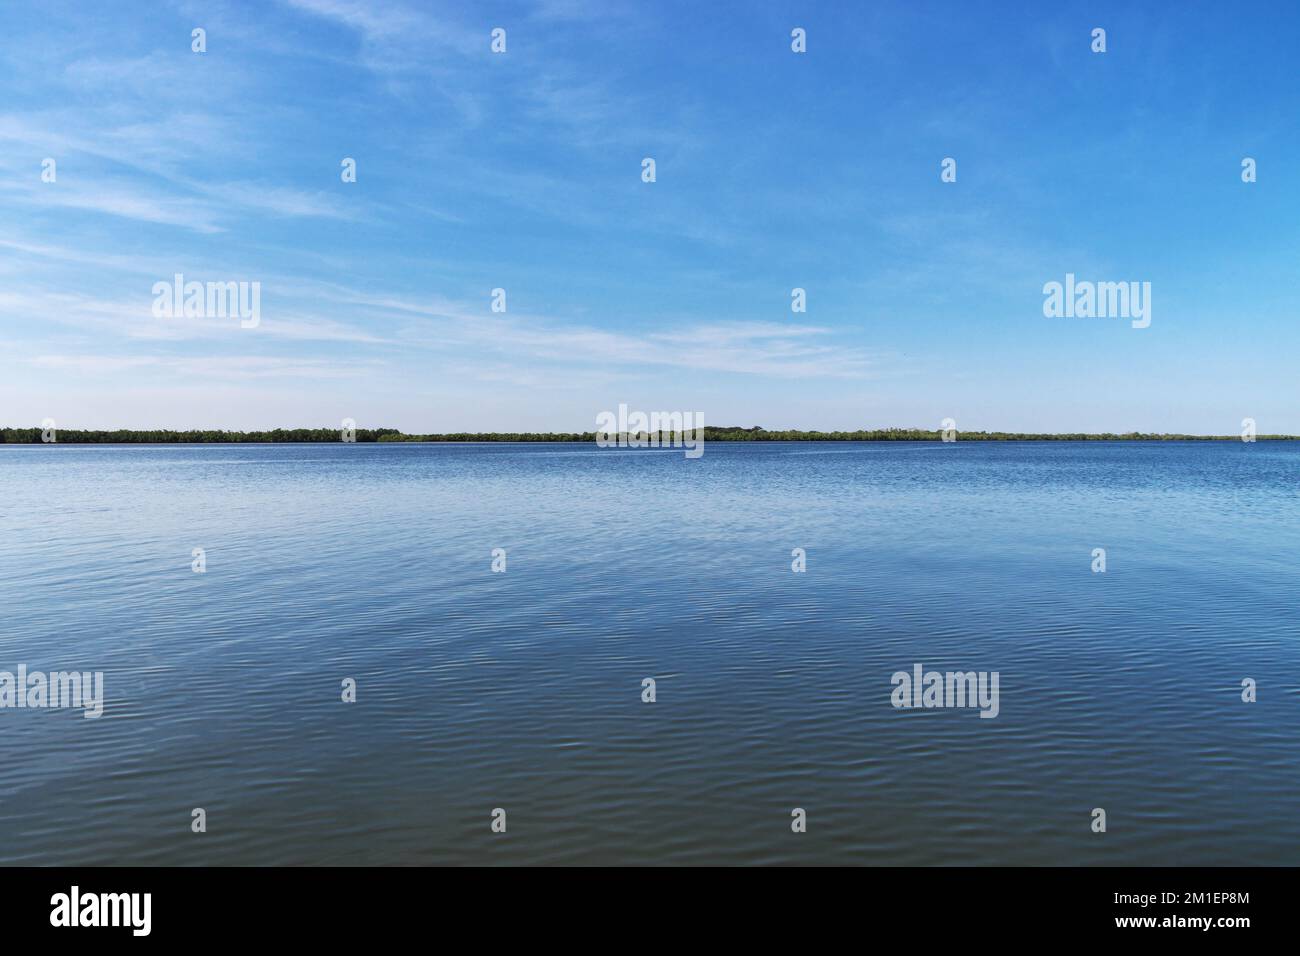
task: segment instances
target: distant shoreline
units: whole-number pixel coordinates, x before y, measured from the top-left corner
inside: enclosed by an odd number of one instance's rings
[[[195,430],[191,431],[54,429],[54,444],[270,444],[343,443],[342,430],[333,428],[256,431]],[[827,432],[705,426],[704,442],[940,442],[944,434],[940,430],[896,429]],[[597,433],[479,433],[407,434],[391,428],[357,429],[354,440],[358,443],[595,443]],[[1106,441],[1110,442],[1201,441],[1242,441],[1242,435],[1202,435],[1155,433],[1030,433],[957,431],[954,440],[964,442],[1062,441],[1067,442]],[[30,445],[51,443],[39,428],[0,428],[0,444]],[[1260,434],[1257,441],[1299,441],[1300,436]],[[661,439],[666,445],[671,437],[665,432]]]

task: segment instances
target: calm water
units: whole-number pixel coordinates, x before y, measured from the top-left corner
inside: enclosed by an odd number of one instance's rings
[[[1300,443],[709,445],[699,461],[675,451],[602,451],[587,445],[350,445],[141,447],[0,447],[0,670],[103,670],[107,703],[98,721],[73,710],[0,710],[0,862],[29,864],[830,863],[855,864],[1300,864]],[[1000,716],[981,720],[976,709],[894,710],[890,675],[918,663],[929,669],[1000,672]],[[1090,832],[1092,807],[1107,809],[1108,833]],[[491,549],[507,548],[508,572],[491,573]],[[791,808],[807,810],[808,833],[791,833]],[[193,807],[206,808],[208,832],[189,832]],[[1241,702],[1242,678],[1258,680],[1258,703]],[[657,702],[641,703],[642,678],[657,678]],[[807,573],[790,571],[794,547],[807,549]],[[1107,573],[1091,573],[1094,547],[1107,549]],[[339,700],[345,677],[358,681],[357,703]],[[207,573],[191,572],[192,548],[206,549]],[[495,807],[507,810],[507,833],[490,832]]]

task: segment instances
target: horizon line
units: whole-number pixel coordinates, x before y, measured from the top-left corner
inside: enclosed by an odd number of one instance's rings
[[[1300,441],[1300,435],[1243,433],[1234,435],[1163,432],[1032,432],[969,430],[945,429],[887,428],[824,431],[812,429],[766,429],[759,426],[702,426],[702,437],[697,429],[605,432],[597,430],[583,432],[565,431],[408,433],[392,427],[361,428],[350,422],[351,427],[306,427],[237,430],[220,428],[127,428],[105,429],[62,428],[49,421],[40,426],[0,427],[0,444],[195,444],[408,443],[489,443],[594,442],[601,436],[668,440],[694,435],[704,440],[742,443],[748,441],[792,442],[797,441],[879,442],[970,441],[1226,441]]]

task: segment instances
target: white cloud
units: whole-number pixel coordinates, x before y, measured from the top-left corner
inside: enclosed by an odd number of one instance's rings
[[[31,357],[26,363],[37,369],[55,370],[83,375],[114,375],[152,371],[186,378],[255,379],[288,377],[303,378],[350,378],[368,370],[353,364],[324,359],[270,357],[257,355],[202,356],[148,355],[116,356],[77,354],[50,354]]]

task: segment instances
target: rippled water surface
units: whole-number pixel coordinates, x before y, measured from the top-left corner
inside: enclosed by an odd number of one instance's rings
[[[1300,864],[1300,443],[711,444],[697,461],[674,451],[601,451],[588,445],[0,446],[0,670],[103,670],[107,705],[98,721],[73,710],[0,709],[0,862],[29,864],[830,863],[857,864]],[[927,669],[1000,672],[1000,715],[989,720],[971,709],[895,710],[890,676],[919,662]],[[791,549],[807,549],[807,573],[791,573]],[[807,810],[808,833],[791,833],[793,807]],[[1092,808],[1106,808],[1108,832],[1091,833]],[[507,549],[508,571],[491,573],[492,549]],[[341,680],[357,680],[357,703],[341,702]],[[190,831],[194,807],[207,810],[207,833]],[[507,833],[491,833],[491,812],[506,809]],[[657,679],[657,701],[641,702],[643,678]],[[191,572],[194,547],[206,549],[207,573]],[[1241,701],[1245,677],[1258,681],[1258,702]],[[1090,571],[1096,547],[1107,549],[1107,573]]]

